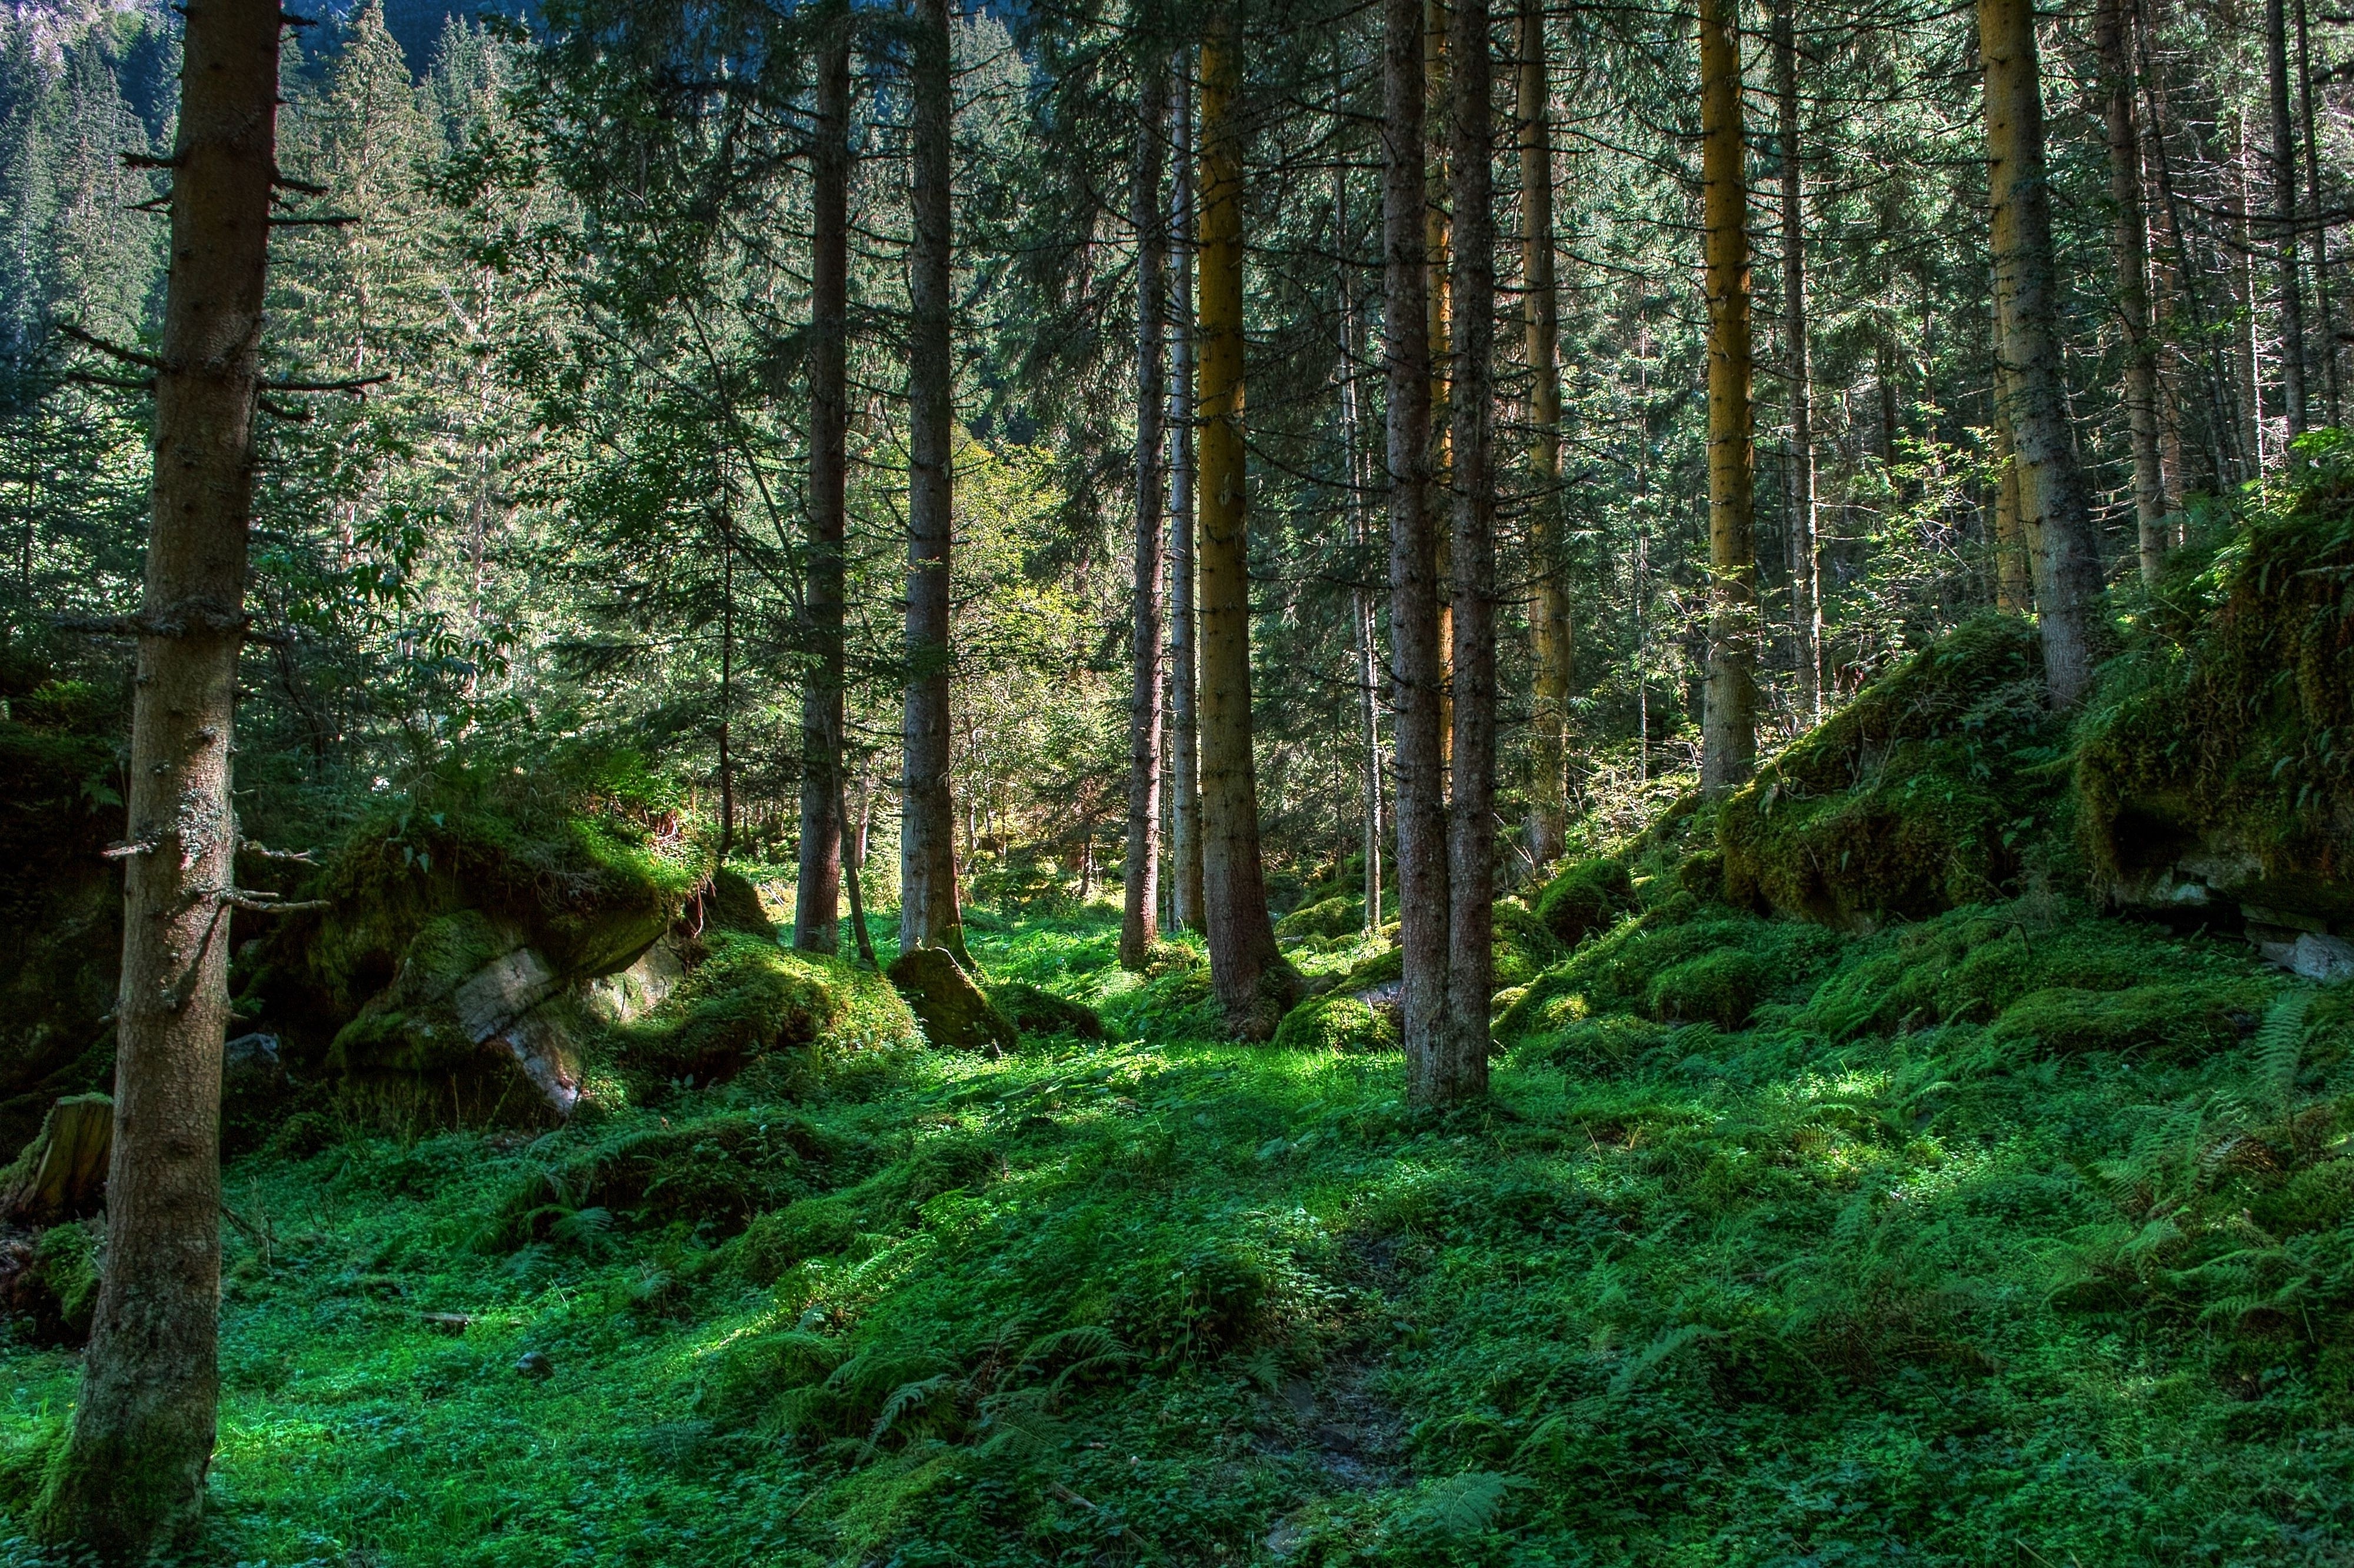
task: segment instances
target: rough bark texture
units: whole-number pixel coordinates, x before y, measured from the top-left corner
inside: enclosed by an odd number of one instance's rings
[[[1128,814],[1119,961],[1129,969],[1141,969],[1157,933],[1162,713],[1161,701],[1162,482],[1161,452],[1163,432],[1163,237],[1159,190],[1168,109],[1166,78],[1148,69],[1140,93],[1137,146],[1132,166],[1130,217],[1138,245],[1137,387],[1132,672]]]
[[[2325,418],[2333,427],[2340,422],[2342,403],[2338,366],[2338,339],[2328,284],[2328,226],[2317,222],[2310,227],[2316,307],[2324,375]],[[2316,120],[2313,101],[2307,10],[2305,0],[2296,0],[2295,15],[2298,111],[2301,122],[2307,208],[2317,217],[2323,211]]]
[[[2013,443],[2006,419],[1997,418],[1996,447],[1999,466],[1995,511],[1995,536],[1998,572],[1997,608],[2011,613],[2030,613],[2034,607],[2031,556],[2020,511],[2019,472]]]
[[[1409,1061],[1432,1059],[1443,1050],[1447,1010],[1449,906],[1437,547],[1429,499],[1431,359],[1426,283],[1427,262],[1423,0],[1384,0],[1384,214],[1387,423],[1395,816],[1403,974],[1402,1032]]]
[[[1704,283],[1709,316],[1708,435],[1712,616],[1702,723],[1702,789],[1721,794],[1747,779],[1755,767],[1755,656],[1756,605],[1754,546],[1754,447],[1751,408],[1752,314],[1741,73],[1735,0],[1703,0],[1699,12],[1703,177]]]
[[[1352,635],[1359,690],[1359,722],[1363,749],[1361,769],[1362,853],[1363,864],[1363,929],[1370,935],[1380,927],[1384,880],[1382,842],[1384,824],[1375,617],[1373,597],[1361,577],[1352,591]],[[1371,476],[1366,472],[1363,408],[1356,374],[1363,355],[1363,320],[1347,268],[1338,275],[1341,307],[1341,408],[1344,471],[1349,483],[1346,503],[1353,543],[1362,561],[1370,550],[1371,535],[1366,512]],[[1345,172],[1335,169],[1333,178],[1335,232],[1351,234]]]
[[[1772,18],[1772,39],[1782,194],[1782,279],[1791,425],[1788,482],[1791,498],[1790,567],[1792,576],[1792,612],[1800,718],[1810,725],[1822,718],[1820,576],[1816,475],[1812,447],[1811,357],[1807,291],[1807,255],[1799,92],[1791,0],[1776,0]]]
[[[1172,447],[1169,643],[1172,917],[1177,927],[1202,929],[1204,895],[1198,747],[1196,568],[1196,516],[1194,478],[1194,352],[1193,269],[1189,240],[1193,224],[1193,108],[1189,62],[1182,51],[1174,76],[1173,259],[1171,397]]]
[[[2094,37],[2104,81],[2104,120],[2110,167],[2111,198],[2116,209],[2113,239],[2118,314],[2126,345],[2124,394],[2131,444],[2139,570],[2146,584],[2157,581],[2166,546],[2167,499],[2160,447],[2158,383],[2158,341],[2153,332],[2148,288],[2147,230],[2142,194],[2141,162],[2132,57],[2133,0],[2097,0]]]
[[[2305,326],[2299,272],[2300,241],[2297,233],[2297,162],[2290,105],[2285,0],[2265,0],[2267,75],[2276,261],[2280,298],[2281,355],[2283,399],[2289,436],[2293,439],[2308,428]]]
[[[1202,122],[1198,405],[1201,632],[1199,713],[1204,914],[1214,986],[1232,1033],[1242,1038],[1267,1038],[1295,997],[1297,981],[1278,950],[1267,910],[1261,862],[1252,736],[1245,455],[1241,131],[1235,119],[1238,39],[1215,31],[1201,47]]]
[[[1531,544],[1536,590],[1529,616],[1533,683],[1527,834],[1532,861],[1541,867],[1559,858],[1564,843],[1568,697],[1574,660],[1560,490],[1561,402],[1558,361],[1558,303],[1553,230],[1553,161],[1549,132],[1549,87],[1543,0],[1520,0],[1517,102],[1522,182],[1522,262],[1527,360],[1532,380],[1529,407],[1532,482]]]
[[[1450,938],[1447,1027],[1443,1049],[1431,1061],[1408,1060],[1409,1097],[1422,1104],[1454,1106],[1487,1093],[1495,882],[1496,671],[1493,439],[1494,230],[1491,171],[1492,61],[1486,0],[1453,0],[1449,19],[1453,87],[1450,160],[1456,238],[1453,281],[1455,348],[1451,403],[1453,461],[1453,620],[1452,805],[1449,821]]]
[[[126,857],[124,948],[116,1019],[117,1063],[103,1275],[73,1425],[37,1510],[40,1534],[129,1559],[196,1518],[216,1434],[220,1259],[218,1126],[237,824],[231,798],[236,673],[242,639],[260,333],[272,179],[281,18],[277,0],[189,0],[170,212],[171,262],[155,398],[155,462],[134,699],[127,843],[152,847]]]
[[[2071,708],[2082,700],[2093,673],[2092,614],[2102,582],[2086,490],[2067,415],[2055,321],[2054,267],[2033,16],[2031,0],[1979,0],[1978,16],[1990,161],[1989,182],[1999,396],[2013,436],[2022,526],[2041,546],[2036,553],[2036,588],[2047,683],[2055,705]]]
[[[952,519],[951,202],[951,86],[948,0],[917,0],[913,69],[912,212],[915,233],[910,261],[909,572],[906,629],[908,670],[904,722],[901,948],[941,947],[964,956],[956,888],[953,805],[950,791],[950,547]]]
[[[847,415],[847,196],[849,177],[850,29],[846,5],[831,5],[817,63],[816,122],[812,147],[812,282],[810,351],[810,467],[804,599],[809,662],[801,715],[801,836],[792,945],[805,952],[833,953],[839,945],[843,784],[845,489]]]

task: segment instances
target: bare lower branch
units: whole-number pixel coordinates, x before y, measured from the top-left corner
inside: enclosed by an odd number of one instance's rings
[[[153,378],[136,379],[104,376],[90,372],[69,371],[62,377],[66,382],[123,390],[153,392],[155,385]]]
[[[154,842],[149,841],[110,846],[101,852],[102,859],[113,860],[154,853],[158,846]]]
[[[356,395],[366,388],[388,382],[393,378],[389,372],[374,376],[341,380],[316,381],[274,380],[263,384],[269,391],[310,393],[344,392]]]
[[[313,858],[314,852],[310,850],[293,852],[272,849],[256,841],[245,840],[239,845],[241,852],[270,861],[313,865],[317,863]]]
[[[58,323],[58,331],[63,335],[120,361],[151,370],[161,372],[169,368],[163,361],[152,355],[114,344],[87,332],[72,323]]]
[[[282,914],[328,908],[327,900],[309,900],[288,903],[277,901],[276,896],[241,890],[222,892],[216,896],[223,906],[256,913]]]

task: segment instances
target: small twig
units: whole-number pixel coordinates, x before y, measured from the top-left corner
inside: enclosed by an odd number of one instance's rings
[[[316,863],[313,857],[315,852],[309,850],[293,852],[272,849],[258,842],[248,839],[239,845],[241,851],[266,860],[313,865]]]
[[[1062,1483],[1057,1481],[1051,1484],[1053,1490],[1063,1499],[1082,1507],[1091,1511],[1099,1511],[1098,1506],[1082,1497]]]
[[[184,161],[178,156],[161,156],[123,151],[121,156],[125,167],[139,169],[174,170],[182,166]]]
[[[272,177],[272,184],[276,186],[312,196],[323,196],[327,194],[328,186],[295,178],[286,175],[281,171],[275,171]]]
[[[311,900],[288,903],[277,901],[276,895],[239,890],[222,892],[217,895],[217,901],[224,906],[257,913],[281,914],[323,909],[329,906],[327,900]]]
[[[280,22],[282,26],[301,28],[317,26],[317,19],[281,10]]]
[[[101,858],[111,860],[122,859],[136,855],[153,853],[158,846],[154,841],[148,841],[110,846],[101,851]]]
[[[264,396],[257,399],[259,408],[264,412],[277,418],[298,423],[310,421],[313,416],[310,410],[280,403]]]

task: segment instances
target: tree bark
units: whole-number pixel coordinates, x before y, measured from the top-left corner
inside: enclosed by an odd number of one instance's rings
[[[2280,305],[2283,399],[2289,438],[2293,440],[2308,428],[2305,323],[2299,271],[2300,239],[2297,231],[2297,158],[2290,104],[2285,0],[2265,0],[2267,84],[2272,139],[2271,156]]]
[[[2102,580],[2086,490],[2068,420],[2055,321],[2054,265],[2031,0],[1979,0],[1978,16],[1990,161],[1989,180],[1999,389],[2015,444],[2022,523],[2031,535],[2041,533],[2036,587],[2047,683],[2055,706],[2073,708],[2091,684],[2094,664],[2093,616]]]
[[[1558,343],[1558,302],[1553,228],[1553,160],[1549,131],[1550,100],[1543,0],[1519,0],[1517,110],[1522,180],[1522,262],[1527,359],[1532,380],[1529,411],[1532,488],[1531,537],[1536,591],[1529,620],[1533,681],[1528,840],[1532,863],[1542,868],[1563,854],[1566,824],[1565,780],[1568,700],[1574,656],[1565,561],[1560,466],[1562,437]]]
[[[950,303],[952,250],[950,169],[952,99],[948,0],[917,0],[912,75],[911,206],[915,238],[910,259],[909,574],[906,619],[907,683],[904,722],[900,949],[938,946],[966,960],[957,899],[950,769],[951,726],[949,696],[953,405]]]
[[[1811,387],[1811,352],[1807,289],[1807,254],[1799,91],[1792,0],[1776,0],[1771,21],[1782,193],[1782,280],[1792,433],[1790,452],[1792,612],[1800,717],[1810,726],[1822,719],[1820,571]]]
[[[1995,544],[1997,555],[1997,606],[2004,611],[2024,614],[2034,609],[2031,554],[2020,511],[2019,473],[2014,444],[2005,418],[1998,411],[1996,443],[1998,465],[1995,520]]]
[[[850,26],[847,6],[837,0],[829,8],[818,57],[812,166],[811,323],[810,344],[810,475],[803,601],[809,664],[801,711],[801,833],[792,946],[801,951],[831,955],[839,947],[843,780],[847,433],[847,206],[849,177]]]
[[[1149,69],[1142,72],[1137,145],[1132,165],[1130,217],[1138,245],[1136,496],[1134,546],[1132,681],[1128,813],[1119,962],[1129,969],[1141,969],[1157,935],[1162,710],[1161,697],[1162,556],[1163,321],[1163,238],[1160,189],[1168,106],[1167,81],[1163,72]]]
[[[1198,750],[1195,461],[1193,288],[1190,242],[1193,222],[1193,101],[1189,58],[1181,50],[1174,73],[1173,261],[1171,398],[1172,453],[1169,641],[1172,916],[1176,927],[1198,930],[1204,927],[1204,883]]]
[[[2339,423],[2341,408],[2338,336],[2328,285],[2327,242],[2329,226],[2317,221],[2312,227],[2315,302],[2321,342],[2326,418],[2332,427]],[[2296,0],[2296,71],[2308,208],[2317,220],[2323,211],[2306,0]]]
[[[1252,740],[1248,558],[1244,417],[1243,248],[1241,204],[1241,130],[1234,116],[1239,84],[1238,39],[1226,20],[1202,45],[1200,363],[1198,367],[1201,645],[1199,710],[1204,909],[1213,984],[1231,1031],[1239,1038],[1266,1039],[1296,996],[1297,980],[1277,948],[1267,910],[1261,859]]]
[[[1712,616],[1702,720],[1702,789],[1710,794],[1723,794],[1748,778],[1755,767],[1755,653],[1756,606],[1754,542],[1754,445],[1752,418],[1752,310],[1737,0],[1702,0],[1699,14],[1703,176],[1704,281],[1709,315],[1708,450]]]
[[[1384,817],[1379,726],[1378,661],[1373,599],[1363,579],[1363,564],[1372,546],[1365,500],[1371,486],[1365,465],[1362,404],[1356,373],[1363,357],[1363,320],[1349,270],[1344,265],[1338,277],[1341,300],[1341,409],[1347,511],[1360,563],[1352,594],[1352,637],[1359,691],[1359,724],[1363,750],[1360,769],[1364,913],[1363,928],[1369,936],[1380,930],[1384,880],[1382,848]],[[1333,172],[1335,230],[1343,245],[1351,233],[1346,170]]]
[[[244,601],[270,205],[273,179],[281,13],[276,0],[188,0],[170,208],[171,258],[155,400],[152,511],[134,694],[127,843],[146,847],[126,857],[124,950],[116,1017],[114,1137],[108,1174],[108,1247],[71,1433],[37,1510],[39,1534],[86,1544],[108,1558],[133,1559],[196,1519],[216,1434],[220,1247],[219,1105],[237,824],[231,793],[237,666],[247,623]]]
[[[1492,177],[1493,73],[1487,0],[1452,0],[1449,16],[1452,97],[1450,165],[1455,239],[1453,266],[1454,366],[1450,401],[1453,457],[1453,622],[1452,804],[1449,824],[1450,951],[1447,987],[1449,1019],[1443,1051],[1428,1063],[1408,1062],[1410,1099],[1428,1105],[1457,1105],[1487,1094],[1493,963],[1492,928],[1495,891],[1496,672],[1493,437],[1494,230]]]
[[[2110,167],[2111,196],[2115,211],[2113,248],[2117,276],[2116,297],[2126,351],[2124,392],[2131,445],[2139,568],[2144,583],[2155,583],[2163,565],[2168,504],[2165,491],[2158,415],[2158,343],[2153,331],[2148,287],[2147,237],[2132,58],[2133,0],[2097,0],[2094,35],[2105,88],[2104,115]]]
[[[1426,224],[1425,41],[1422,0],[1384,0],[1384,220],[1385,291],[1386,463],[1388,468],[1395,818],[1403,970],[1402,1025],[1408,1063],[1437,1059],[1445,1048],[1449,959],[1449,896],[1437,543],[1429,497],[1432,372],[1427,304],[1428,231]]]

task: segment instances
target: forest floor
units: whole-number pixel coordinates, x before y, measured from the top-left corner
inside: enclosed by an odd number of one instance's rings
[[[798,1101],[764,1105],[724,1086],[542,1138],[474,1131],[393,1139],[351,1128],[233,1164],[222,1349],[224,1399],[210,1520],[189,1562],[265,1565],[1291,1563],[2354,1563],[2354,1418],[2340,1279],[2353,1160],[2336,1158],[2348,1033],[2227,944],[2109,922],[2044,902],[1967,910],[1911,932],[1832,940],[1739,1031],[1597,1013],[1500,1059],[1492,1104],[1444,1120],[1407,1114],[1395,1054],[1296,1052],[1208,1041],[1198,981],[1140,981],[1115,968],[1116,912],[987,923],[973,935],[985,969],[1098,1005],[1113,1039],[1032,1041],[1001,1061],[912,1051],[838,1057]],[[1875,1033],[1827,1027],[1809,997],[1890,988],[1926,928],[1962,945],[2109,951],[2144,991],[2181,974],[2254,998],[2217,1050],[2057,1049],[1976,1021]],[[0,1481],[16,1520],[40,1452],[74,1396],[76,1355],[16,1341],[0,1350]],[[804,1195],[748,1228],[731,1160]],[[606,1203],[560,1173],[656,1162]]]

